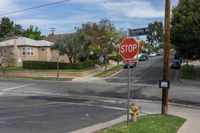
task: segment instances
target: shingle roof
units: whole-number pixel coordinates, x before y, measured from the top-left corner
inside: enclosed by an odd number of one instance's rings
[[[20,46],[35,46],[39,47],[44,46],[52,46],[53,44],[54,43],[44,40],[34,40],[29,38],[23,37],[19,37],[17,40],[17,45]],[[8,40],[0,42],[0,46],[14,46],[14,39],[9,39],[11,40]]]

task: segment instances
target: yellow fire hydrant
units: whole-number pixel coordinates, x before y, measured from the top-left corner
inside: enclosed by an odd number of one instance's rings
[[[132,103],[131,104],[130,108],[131,120],[133,121],[137,121],[137,117],[139,116],[140,112],[140,107],[134,102]]]

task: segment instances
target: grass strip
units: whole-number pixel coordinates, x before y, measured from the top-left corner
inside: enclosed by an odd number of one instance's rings
[[[187,79],[194,80],[195,78],[195,73],[194,66],[192,65],[183,65],[180,70],[180,78],[183,79]]]
[[[176,133],[177,131],[182,125],[185,121],[185,119],[176,116],[168,115],[161,115],[157,114],[159,115],[147,115],[139,117],[137,122],[132,122],[128,125],[124,123],[122,124],[116,125],[108,129],[106,129],[95,133]]]
[[[116,66],[108,70],[102,72],[95,75],[93,76],[98,77],[103,77],[101,78],[109,76],[121,70],[123,67],[122,65],[118,65],[120,66]]]
[[[4,78],[15,79],[22,79],[37,80],[45,80],[60,81],[70,81],[74,78],[58,78],[58,79],[55,77],[35,77],[21,76],[7,76],[3,77],[5,76],[0,76],[0,78]]]

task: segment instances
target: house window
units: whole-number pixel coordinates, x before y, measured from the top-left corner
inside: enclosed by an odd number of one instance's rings
[[[22,55],[31,56],[35,55],[34,54],[34,49],[32,48],[22,48]]]
[[[22,48],[22,55],[26,55],[26,48]]]

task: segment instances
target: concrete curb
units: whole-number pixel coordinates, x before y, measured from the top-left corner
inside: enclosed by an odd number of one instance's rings
[[[112,77],[119,73],[123,71],[123,69],[119,71],[105,78],[105,79],[111,77]]]
[[[116,119],[109,121],[100,123],[93,126],[88,127],[78,130],[70,132],[71,133],[93,133],[93,132],[108,128],[116,124],[118,124],[124,122],[126,119],[126,115],[124,115]]]

